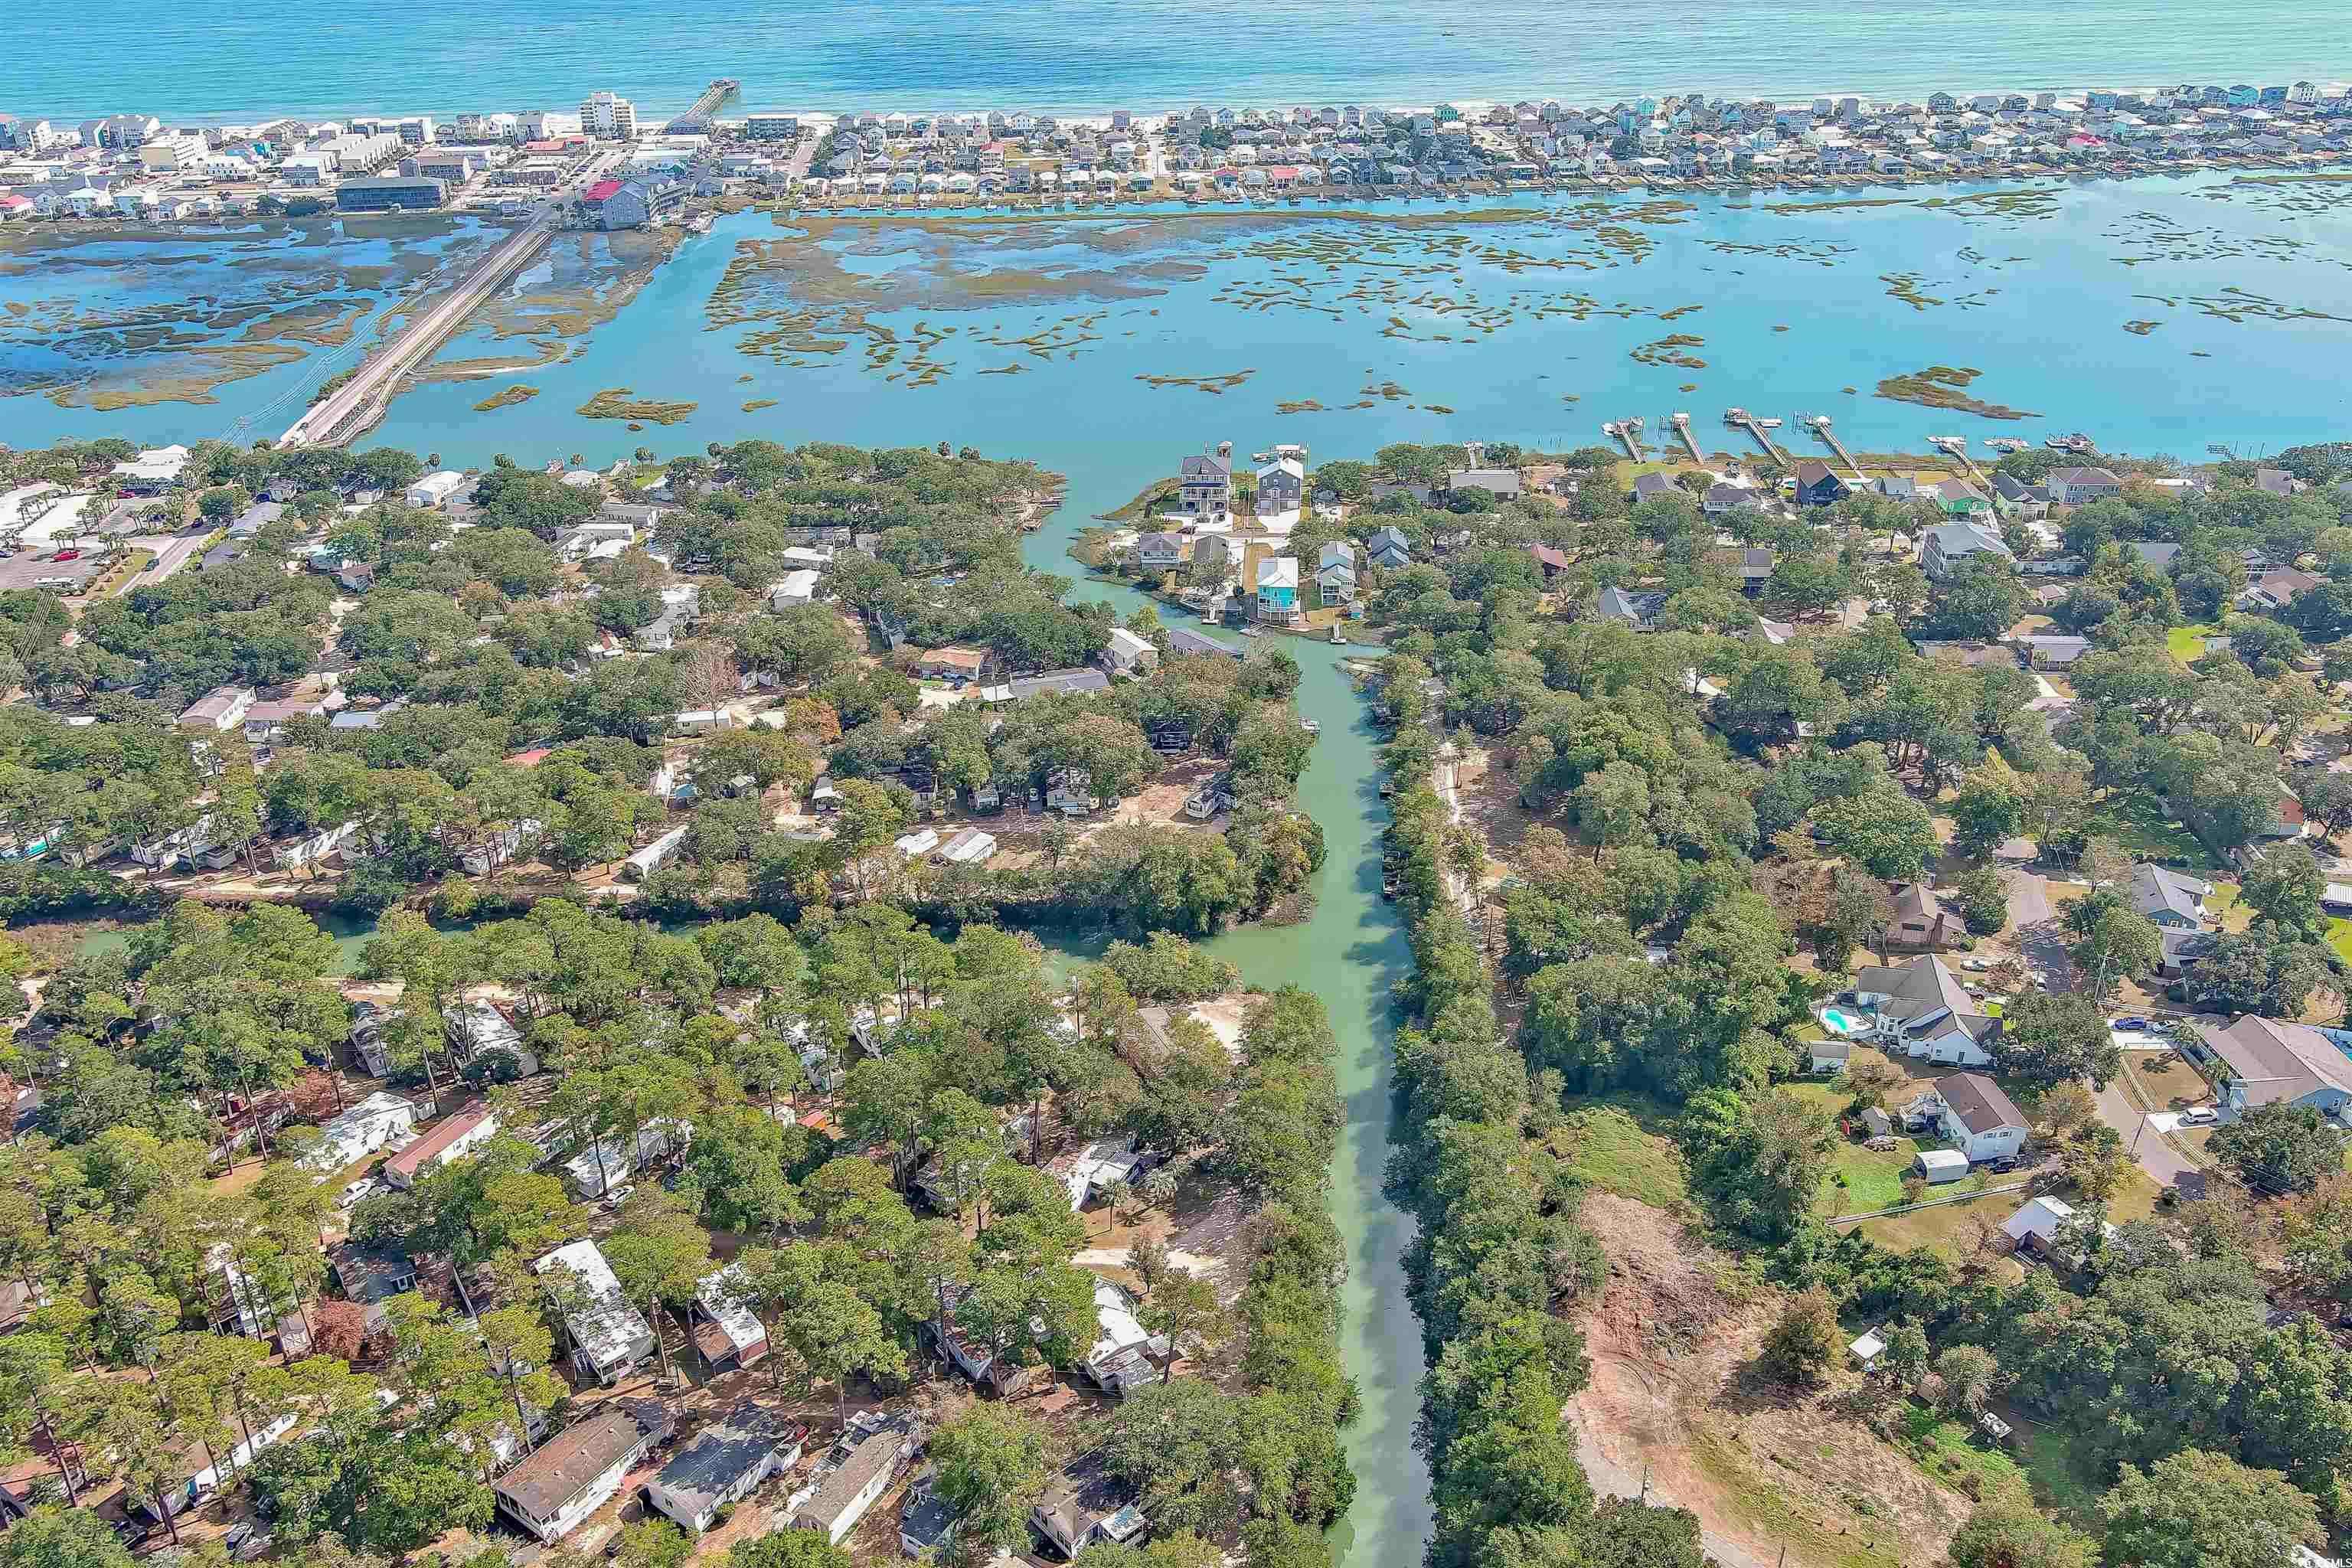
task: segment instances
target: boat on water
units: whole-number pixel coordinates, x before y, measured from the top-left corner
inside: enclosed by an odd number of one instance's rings
[[[2010,437],[1985,438],[1984,444],[1989,449],[2004,454],[2013,453],[2026,449],[2027,444],[2023,439]]]
[[[1342,628],[1335,625],[1330,628],[1329,637],[1329,643],[1334,646],[1347,646],[1348,639]]]
[[[1252,638],[1263,637],[1264,633],[1261,627],[1255,625],[1244,626],[1240,632],[1240,636]]]
[[[1310,719],[1301,719],[1300,727],[1303,731],[1311,734],[1319,734],[1320,731],[1319,721]]]
[[[1762,428],[1774,429],[1781,427],[1784,422],[1780,416],[1766,416],[1756,419],[1752,422]]]
[[[2066,436],[2052,436],[2045,438],[2043,445],[2049,449],[2072,452],[2079,454],[2090,453],[2095,449],[2095,445],[2088,436],[2079,431]]]

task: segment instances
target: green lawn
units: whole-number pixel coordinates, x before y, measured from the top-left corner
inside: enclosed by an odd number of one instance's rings
[[[2206,637],[2221,634],[2219,624],[2209,623],[2197,626],[2174,627],[2168,630],[2168,650],[2178,659],[2186,664],[2203,656]]]
[[[2220,869],[2221,865],[2179,819],[2168,816],[2164,804],[2145,793],[2128,792],[2099,803],[2093,811],[2091,832],[2114,837],[2128,854],[2199,869]]]
[[[1588,1184],[1658,1208],[1672,1209],[1684,1203],[1687,1195],[1679,1152],[1664,1132],[1673,1114],[1662,1103],[1643,1096],[1621,1094],[1593,1099],[1571,1099],[1566,1103],[1567,1127],[1552,1139],[1552,1148],[1568,1162],[1571,1173]]]
[[[1897,1411],[1892,1440],[1934,1479],[1972,1496],[1988,1497],[2011,1486],[2031,1486],[2027,1470],[2009,1453],[1973,1435],[1974,1427],[1963,1419],[1947,1416],[1914,1398]],[[1979,1479],[1972,1489],[1965,1479],[1973,1474]]]
[[[2327,943],[2348,963],[2352,963],[2352,921],[2340,917],[2329,917]]]

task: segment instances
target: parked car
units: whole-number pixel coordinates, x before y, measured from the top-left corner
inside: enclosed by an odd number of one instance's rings
[[[2150,1020],[2142,1016],[2127,1016],[2111,1019],[2111,1027],[2116,1030],[2128,1032],[2147,1032],[2151,1027]]]
[[[337,1200],[337,1207],[347,1210],[364,1199],[384,1190],[384,1184],[371,1175],[354,1180],[347,1184]]]
[[[602,1205],[609,1210],[617,1210],[634,1193],[634,1184],[624,1184],[608,1190],[602,1200]]]
[[[1962,970],[1973,972],[1986,972],[1994,966],[1991,960],[1981,958],[1971,958],[1962,962]]]
[[[2181,1113],[2180,1124],[2184,1126],[2206,1126],[2217,1123],[2219,1119],[2217,1110],[2210,1107],[2193,1107]]]

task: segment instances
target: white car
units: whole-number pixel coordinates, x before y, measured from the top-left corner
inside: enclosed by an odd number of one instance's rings
[[[362,1177],[347,1184],[337,1200],[337,1206],[347,1211],[359,1202],[385,1190],[385,1184],[373,1177]]]
[[[610,1210],[617,1210],[634,1193],[634,1184],[624,1184],[608,1190],[602,1200],[602,1205]]]
[[[1981,958],[1971,958],[1964,961],[1961,966],[1964,971],[1981,972],[1989,971],[1993,965],[1992,961]]]
[[[2218,1122],[2218,1111],[2209,1107],[2195,1107],[2182,1112],[2179,1121],[2181,1126],[2209,1126]]]

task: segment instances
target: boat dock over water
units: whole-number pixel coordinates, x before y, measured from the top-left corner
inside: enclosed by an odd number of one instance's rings
[[[1801,422],[1811,428],[1815,436],[1828,445],[1851,473],[1857,483],[1866,483],[1867,479],[1859,465],[1844,447],[1832,428],[1832,416],[1825,415],[1801,416]]]
[[[1735,407],[1726,411],[1725,423],[1732,426],[1743,428],[1754,438],[1767,457],[1776,461],[1786,463],[1790,460],[1788,454],[1775,445],[1768,432],[1782,424],[1779,418],[1759,418],[1743,408]]]
[[[1632,459],[1637,462],[1646,460],[1646,449],[1638,439],[1643,422],[1638,416],[1629,419],[1603,423],[1603,433],[1620,441]]]
[[[1677,412],[1670,415],[1667,424],[1683,443],[1694,463],[1704,466],[1705,458],[1690,430],[1690,416],[1687,413]]]
[[[713,79],[688,110],[667,122],[665,132],[676,134],[701,134],[709,131],[712,118],[719,108],[740,91],[740,84],[735,78],[722,78]]]

